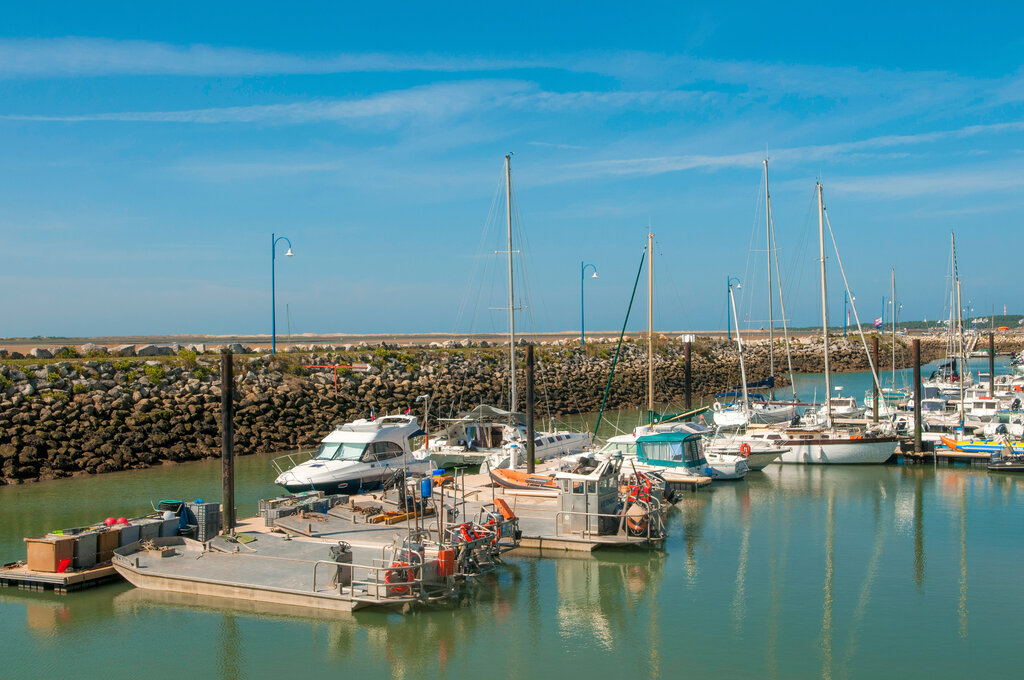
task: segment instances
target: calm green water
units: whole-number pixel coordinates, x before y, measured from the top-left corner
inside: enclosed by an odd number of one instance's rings
[[[613,553],[593,558],[516,558],[453,607],[403,616],[368,612],[313,617],[300,610],[261,610],[245,602],[157,598],[122,584],[65,596],[0,590],[0,627],[4,641],[4,677],[217,678],[313,677],[558,677],[830,677],[1020,677],[1017,645],[1024,590],[1015,572],[1024,559],[1024,477],[989,475],[984,469],[880,466],[861,468],[771,466],[762,473],[691,496],[669,514],[670,537],[663,553]],[[0,557],[22,556],[21,537],[106,516],[142,512],[161,497],[219,496],[219,462],[211,461],[0,489]],[[275,494],[267,456],[238,459],[239,510],[252,514],[256,499]]]

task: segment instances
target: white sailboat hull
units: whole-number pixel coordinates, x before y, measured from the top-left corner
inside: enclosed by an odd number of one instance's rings
[[[896,438],[884,437],[883,438],[798,440],[785,440],[780,444],[790,449],[776,460],[781,463],[806,464],[882,464],[893,456],[896,445]]]

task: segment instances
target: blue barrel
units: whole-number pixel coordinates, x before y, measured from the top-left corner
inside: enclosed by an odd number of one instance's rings
[[[432,491],[432,481],[430,477],[425,477],[421,483],[421,498],[430,498]]]

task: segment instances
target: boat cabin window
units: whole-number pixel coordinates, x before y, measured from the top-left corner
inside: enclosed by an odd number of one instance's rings
[[[572,481],[572,494],[584,494],[585,490],[585,482],[581,481]]]
[[[383,461],[403,456],[403,451],[400,445],[394,442],[388,441],[379,441],[368,445],[366,453],[363,459],[364,462]]]
[[[367,445],[363,443],[335,442],[322,442],[316,454],[312,457],[317,460],[359,460],[363,452]]]
[[[669,461],[687,464],[694,464],[699,462],[700,456],[698,448],[694,440],[686,441],[652,442],[642,444],[644,453],[648,459],[658,461]]]
[[[597,489],[597,483],[594,481],[589,481],[587,482],[588,488],[588,493],[592,494],[596,493]]]

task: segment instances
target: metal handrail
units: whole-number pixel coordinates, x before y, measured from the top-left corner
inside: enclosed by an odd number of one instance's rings
[[[658,538],[663,537],[664,529],[660,509],[660,504],[652,498],[652,503],[647,510],[648,522],[645,535],[636,537],[651,540],[652,536],[652,524],[656,524],[656,532]],[[576,511],[559,511],[555,514],[555,537],[562,535],[559,531],[562,515],[575,515],[587,517],[607,517],[619,520],[623,519],[621,514],[595,513]],[[589,529],[589,521],[586,527],[578,533],[583,537],[600,536],[599,533]]]
[[[287,453],[271,459],[270,464],[277,472],[279,475],[298,466],[302,463],[312,460],[315,450]],[[283,459],[288,459],[290,466],[284,470],[278,461]],[[308,456],[305,460],[297,463],[294,458],[303,455]]]
[[[371,594],[374,600],[380,600],[389,599],[388,591],[392,588],[407,586],[410,590],[410,598],[415,590],[417,599],[424,597],[423,579],[422,574],[418,577],[414,574],[411,580],[393,584],[387,584],[380,577],[379,572],[418,570],[424,566],[424,562],[402,566],[395,566],[392,559],[392,564],[385,565],[388,560],[381,560],[380,565],[366,565],[347,562],[338,562],[330,560],[318,560],[313,563],[313,572],[312,591],[317,592],[317,570],[320,565],[327,565],[341,569],[347,567],[350,571],[350,587],[354,600],[355,596],[354,590],[358,586],[365,587],[366,591]],[[367,579],[355,579],[355,569],[363,569],[371,572],[375,580]],[[381,595],[382,588],[385,594]]]

